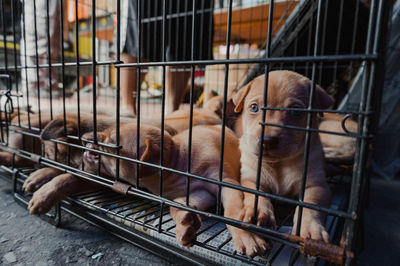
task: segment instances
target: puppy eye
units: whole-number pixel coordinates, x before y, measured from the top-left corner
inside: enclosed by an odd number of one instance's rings
[[[259,111],[259,107],[258,104],[253,103],[250,107],[249,109],[251,111],[249,112],[256,113]]]
[[[299,117],[303,115],[304,113],[305,112],[294,110],[290,110],[289,113],[289,115],[295,117]]]

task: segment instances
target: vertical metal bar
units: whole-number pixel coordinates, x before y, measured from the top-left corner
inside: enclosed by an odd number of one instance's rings
[[[49,12],[49,0],[47,0],[46,3],[46,18],[47,36],[47,40],[48,60],[48,70],[49,80],[48,80],[50,88],[49,94],[50,96],[50,118],[53,119],[53,111],[52,92],[52,72],[51,67],[52,69],[51,62],[52,58],[51,57],[51,47],[50,42],[51,44],[50,31]]]
[[[8,51],[7,46],[6,31],[5,27],[6,23],[4,11],[3,1],[1,1],[1,7],[0,5],[1,10],[2,22],[3,40],[4,46],[4,58],[5,70],[8,75]]]
[[[370,110],[374,109],[374,122],[378,121],[380,103],[384,78],[385,64],[386,39],[387,29],[392,1],[379,1],[379,5],[378,9],[375,13],[376,6],[376,2],[372,0],[371,5],[366,49],[366,53],[373,52],[378,54],[378,60],[370,62],[370,75],[364,75],[363,84],[367,85],[368,79],[370,77],[368,87],[363,85],[362,97],[359,108],[359,110]],[[354,169],[355,172],[353,176],[350,195],[352,196],[349,206],[348,212],[353,213],[357,212],[361,198],[363,185],[362,185],[366,169],[366,165],[368,149],[368,138],[357,139],[357,147],[355,160]],[[358,221],[346,220],[344,227],[345,242],[341,243],[352,250],[355,227]],[[359,125],[358,132],[363,134],[363,136],[368,136],[375,126],[372,122],[371,124],[369,115],[361,115],[358,120]],[[371,38],[375,29],[374,41]],[[374,13],[377,17],[376,22],[373,17]],[[351,259],[346,260],[349,264]],[[366,66],[366,71],[369,71]]]
[[[355,4],[355,10],[353,30],[352,37],[351,45],[351,49],[350,53],[353,54],[354,54],[355,48],[356,38],[357,36],[358,24],[359,8],[360,4],[361,3],[357,2]],[[351,60],[349,70],[350,68],[350,73],[354,72],[353,71],[353,60],[352,62]]]
[[[19,90],[17,72],[18,74],[17,65],[17,61],[16,36],[15,22],[14,12],[15,10],[13,9],[17,9],[14,5],[14,1],[11,1],[11,8],[12,18],[13,38],[13,42],[14,62],[14,75],[16,87],[16,91],[18,95]],[[17,98],[17,111],[18,121],[18,125],[21,126],[20,119],[20,100],[18,96]],[[4,42],[4,44],[6,48],[6,44]]]
[[[65,89],[65,64],[64,45],[64,38],[63,34],[64,26],[64,18],[63,20],[64,15],[63,0],[60,0],[60,28],[61,48],[61,76],[62,86],[63,94],[62,92],[63,102],[63,112],[64,130],[64,134],[67,135],[66,118],[66,105],[65,100],[66,102]]]
[[[194,78],[195,66],[192,61],[191,70],[191,75],[190,98],[190,107],[189,128],[188,143],[187,168],[187,172],[190,173],[191,169],[191,162],[192,158],[191,154],[192,148],[192,138],[193,116],[193,98]],[[192,0],[193,9],[192,10],[192,17],[191,40],[191,61],[195,60],[194,59],[195,43],[195,34],[196,8],[196,0]],[[190,179],[187,175],[186,178],[186,205],[189,205],[189,200],[190,194],[189,196],[190,188]]]
[[[78,9],[78,0],[75,0],[75,42],[76,62],[76,71],[77,85],[76,83],[77,89],[77,127],[78,125],[77,131],[79,140],[81,140],[81,130],[80,109],[80,81],[79,83],[80,75],[80,68],[79,47],[79,30]]]
[[[166,81],[165,77],[166,73],[166,67],[167,66],[163,65],[162,70],[162,98],[161,119],[161,126],[160,155],[160,165],[164,164],[163,163],[164,151],[164,132],[165,104],[165,91]],[[166,1],[168,0],[163,0],[162,13],[163,11],[162,30],[162,62],[166,62],[166,50],[165,52],[166,44],[166,39],[165,41],[166,33]],[[162,196],[163,180],[163,172],[164,171],[160,170],[160,176],[159,183],[160,181],[159,195]]]
[[[336,40],[335,55],[338,55],[339,53],[340,44],[341,40],[341,36],[343,17],[343,10],[344,0],[341,0],[340,5],[339,11],[339,15],[338,30]],[[333,82],[335,82],[337,78],[337,71],[338,63],[336,60],[334,63],[333,72],[334,70],[333,77]]]
[[[326,30],[328,14],[329,5],[329,1],[327,1],[325,2],[324,11],[324,17],[322,34],[321,43],[321,48],[320,55],[326,54],[325,53],[325,44],[327,31]],[[319,68],[318,83],[321,84],[323,72],[323,68],[324,62],[320,62],[319,64]],[[340,30],[339,31],[340,33]]]
[[[211,8],[209,17],[209,25],[208,34],[209,32],[208,41],[208,47],[210,47],[211,47],[211,49],[209,48],[208,51],[210,54],[209,53],[208,58],[212,58],[213,53],[212,51],[212,44],[213,24],[213,19],[214,13],[213,15],[214,5],[215,4],[214,0],[211,0],[210,8]]]
[[[199,43],[202,44],[203,44],[203,39],[204,39],[203,35],[204,31],[204,23],[205,17],[204,19],[205,13],[205,0],[201,0],[201,4],[200,11],[201,9],[200,20],[200,38]],[[203,49],[201,49],[200,48],[199,59],[202,59],[203,57]],[[193,38],[192,39],[192,46],[194,45]],[[192,31],[192,33],[192,38],[194,35]],[[194,50],[193,46],[192,48],[192,52]],[[193,26],[192,29],[194,28]],[[195,21],[194,19],[193,21]]]
[[[162,74],[162,95],[161,118],[161,130],[160,151],[160,165],[163,166],[164,148],[164,135],[165,101],[165,83],[166,67],[164,64],[162,68],[163,69]],[[162,12],[163,17],[162,24],[162,61],[165,62],[166,60],[166,50],[165,52],[166,44],[166,5],[167,7],[166,0],[163,1]],[[163,186],[163,172],[160,168],[159,184],[160,184],[159,190],[159,194],[162,198],[163,192],[162,194]],[[163,215],[160,215],[159,220],[158,232],[160,233],[162,229],[162,221]],[[160,213],[163,213],[164,204],[162,201],[160,204]]]
[[[227,96],[228,92],[229,72],[229,67],[230,65],[226,62],[225,67],[224,88],[223,99],[222,121],[221,136],[221,148],[220,152],[219,173],[219,181],[222,182],[223,174],[224,149],[225,143],[225,136],[226,114]],[[227,25],[226,46],[226,60],[229,61],[230,57],[230,49],[231,35],[232,13],[232,0],[229,0],[228,9]],[[221,199],[222,189],[221,184],[218,184],[217,205],[216,213],[220,215],[222,210],[221,203]]]
[[[43,129],[42,128],[41,121],[41,114],[40,95],[40,91],[39,72],[39,64],[38,45],[37,26],[37,22],[36,1],[33,1],[34,11],[34,27],[35,45],[35,49],[36,69],[36,74],[37,82],[36,80],[37,86],[37,92],[38,108],[38,112],[39,130]]]
[[[313,25],[313,15],[310,16],[309,29],[308,33],[307,50],[306,54],[307,56],[311,55],[311,43],[312,39]],[[308,78],[309,68],[309,62],[306,62],[306,69],[305,74]],[[311,8],[313,11],[314,9],[315,1],[312,1]]]
[[[22,4],[23,12],[22,11],[23,15],[22,17],[23,19],[23,27],[22,29],[23,33],[24,53],[24,70],[21,71],[25,71],[25,82],[27,102],[27,107],[28,124],[28,128],[31,129],[31,122],[29,108],[29,98],[28,79],[27,63],[26,44],[26,23],[25,16],[26,18],[25,11],[25,1],[27,0],[23,0]]]
[[[178,56],[179,52],[179,34],[175,34],[175,45],[176,43],[175,48],[175,56]],[[180,5],[182,1],[176,1],[177,5],[177,7],[176,11],[179,16],[180,10]],[[176,21],[175,30],[180,30],[179,18],[177,18]]]
[[[156,41],[157,43],[159,34],[158,31],[158,23],[157,18],[159,13],[159,9],[158,5],[159,1],[158,0],[154,1],[154,0],[152,1],[148,1],[155,3],[154,10],[155,13],[153,13],[154,17],[154,26],[155,24],[154,31],[154,37],[153,42]],[[154,55],[156,55],[158,54],[157,47],[156,45],[153,45],[153,51]],[[165,36],[163,34],[163,30],[162,28],[161,35],[161,36]],[[149,39],[150,43],[152,42],[151,38],[150,40]],[[164,0],[163,0],[161,1],[166,1]],[[164,41],[164,40],[165,39],[161,40]],[[150,11],[150,8],[149,9]],[[151,11],[150,12],[151,14]]]
[[[138,66],[137,71],[137,124],[136,151],[138,161],[140,159],[139,154],[140,156],[140,121],[141,109],[140,102],[141,92],[140,94],[141,89],[140,84],[141,70],[140,66]],[[138,33],[139,37],[137,41],[138,41],[138,49],[137,62],[140,63],[141,59],[141,46],[142,24],[141,17],[143,9],[142,4],[142,0],[137,0],[137,6],[138,24],[137,22],[138,28]],[[136,187],[139,188],[139,175],[140,177],[139,165],[137,165],[136,170]]]
[[[274,0],[271,0],[270,2],[268,20],[267,44],[266,47],[265,58],[269,58],[271,55],[272,30],[274,6]],[[260,144],[259,149],[257,166],[256,183],[256,190],[259,191],[260,187],[261,173],[262,165],[263,143],[265,128],[263,125],[261,125],[260,138]],[[266,63],[265,68],[265,76],[263,102],[263,107],[267,107],[268,101],[268,91],[269,71],[270,65]],[[254,207],[254,214],[253,219],[255,222],[257,217],[258,201],[259,196],[255,194]],[[265,123],[266,117],[266,112],[265,108],[262,108],[262,124],[266,124]]]
[[[183,32],[183,40],[187,40],[187,23],[188,25],[187,19],[187,15],[186,15],[188,12],[188,4],[189,0],[183,2],[186,4],[184,6],[184,11],[185,17],[184,15],[184,20],[183,27],[184,25]],[[182,53],[185,57],[186,55],[186,44],[183,44],[183,49]],[[179,52],[178,53],[179,55]]]
[[[120,148],[119,150],[120,142],[120,68],[116,68],[116,144],[118,147],[116,151],[117,155],[121,154],[120,153]],[[117,57],[117,61],[120,62],[121,58],[120,57],[120,34],[121,36],[120,29],[120,11],[121,13],[120,4],[120,0],[117,0],[117,49],[116,53]],[[116,174],[115,179],[119,181],[120,173],[120,162],[119,155],[116,159]]]
[[[96,59],[96,1],[92,0],[92,15],[91,19],[92,27],[92,86],[93,116],[93,131],[94,143],[98,143],[97,136],[97,112],[96,97],[97,93],[96,74],[96,68],[97,64]]]
[[[310,148],[311,136],[311,132],[307,130],[306,134],[303,158],[303,166],[301,187],[299,195],[299,201],[302,202],[304,201],[304,198],[306,183],[308,168],[308,163]],[[318,0],[317,16],[315,37],[314,44],[315,42],[314,50],[314,54],[315,58],[318,54],[320,34],[320,24],[321,16],[322,0]],[[314,100],[314,95],[316,84],[315,86],[316,66],[316,62],[313,62],[312,69],[312,73],[310,93],[308,107],[307,109],[311,111]],[[301,222],[303,209],[300,205],[299,207],[296,229],[296,235],[300,235]],[[312,128],[312,117],[315,115],[309,111],[307,114],[307,129]]]

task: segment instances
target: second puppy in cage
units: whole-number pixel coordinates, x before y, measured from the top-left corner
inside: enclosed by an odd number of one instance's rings
[[[197,179],[191,178],[188,192],[186,185],[186,176],[167,171],[163,171],[163,182],[161,187],[160,180],[160,170],[155,167],[144,165],[137,165],[131,161],[120,160],[120,179],[134,185],[139,177],[139,186],[148,190],[154,194],[158,194],[162,192],[162,196],[185,205],[187,196],[190,207],[200,210],[206,210],[215,205],[218,192],[218,185]],[[221,146],[220,138],[221,134],[221,126],[203,126],[194,126],[192,130],[191,161],[191,169],[189,173],[205,177],[211,180],[219,180],[219,157]],[[174,136],[164,132],[164,153],[162,165],[175,170],[186,172],[188,163],[188,135],[190,131],[186,130]],[[222,182],[236,185],[240,185],[240,155],[238,139],[232,131],[226,128],[224,151],[225,151],[224,164],[222,175]],[[190,247],[201,224],[201,220],[198,214],[177,208],[171,206],[170,213],[176,223],[176,237],[179,244],[183,246]],[[140,160],[144,162],[159,165],[160,161],[161,139],[161,129],[143,124],[140,128]],[[252,256],[266,252],[269,248],[269,244],[259,236],[232,226],[228,226],[236,249],[238,252]],[[243,193],[239,190],[222,186],[222,203],[225,209],[224,213],[225,217],[238,220],[243,216]],[[94,152],[86,151],[84,157],[85,169],[96,171],[100,167],[104,176],[116,176],[116,160],[113,156],[98,155]],[[137,128],[135,124],[120,126],[120,142],[123,147],[119,154],[131,158],[137,158],[136,134]],[[116,144],[116,129],[96,133],[97,138],[106,144]],[[112,149],[87,143],[88,148],[96,148],[107,153],[115,153]],[[89,140],[93,140],[93,133],[87,133],[82,138]],[[139,176],[136,176],[136,167],[139,167]]]
[[[311,81],[302,75],[289,71],[273,71],[268,74],[268,89],[267,106],[273,108],[266,111],[266,123],[263,137],[262,162],[260,180],[260,190],[271,194],[289,197],[296,197],[301,193],[302,175],[304,165],[303,158],[306,151],[305,145],[307,121],[307,112],[295,109],[307,109],[310,97]],[[264,75],[253,80],[232,97],[235,107],[234,111],[241,114],[235,125],[236,132],[240,135],[241,165],[241,184],[247,188],[256,189],[258,161],[260,142],[262,114],[264,87],[266,81]],[[304,195],[304,202],[326,207],[330,204],[331,193],[325,179],[324,166],[324,155],[318,133],[311,133],[307,172]],[[275,228],[276,224],[273,207],[270,199],[265,197],[259,197],[258,212],[254,214],[255,195],[250,193],[245,193],[244,205],[245,213],[243,220],[247,222],[255,222],[259,225]],[[301,223],[300,236],[329,242],[329,236],[324,227],[324,214],[304,207]],[[332,98],[316,84],[314,95],[314,100],[312,108],[321,109],[329,108],[332,103]],[[296,233],[297,220],[299,208],[297,207],[294,217],[293,233]],[[318,124],[316,111],[312,115],[312,125],[316,128]],[[277,110],[280,108],[294,108],[290,110]],[[257,221],[252,221],[255,216]]]

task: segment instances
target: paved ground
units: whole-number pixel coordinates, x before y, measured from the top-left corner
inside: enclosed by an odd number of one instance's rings
[[[17,265],[34,265],[38,266],[51,265],[163,265],[171,265],[168,262],[150,253],[125,242],[86,223],[72,216],[63,213],[63,228],[57,228],[34,216],[29,215],[23,207],[15,202],[11,194],[10,185],[0,177],[0,264]]]

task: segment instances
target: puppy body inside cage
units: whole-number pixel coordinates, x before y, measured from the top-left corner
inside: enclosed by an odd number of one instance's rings
[[[382,0],[367,5],[361,1],[215,1],[195,0],[189,4],[184,1],[139,1],[124,9],[126,1],[69,1],[68,9],[61,0],[56,9],[58,21],[52,19],[53,8],[47,3],[32,2],[33,27],[27,27],[26,3],[11,1],[12,31],[7,31],[5,22],[6,9],[2,7],[3,57],[2,75],[6,81],[2,95],[12,107],[2,108],[1,124],[2,140],[1,164],[12,173],[16,199],[27,203],[31,214],[44,214],[56,205],[105,227],[117,234],[121,233],[189,261],[193,252],[201,262],[264,264],[269,263],[301,264],[308,260],[304,255],[318,257],[318,263],[324,260],[339,264],[350,263],[353,255],[361,203],[366,185],[365,171],[373,110],[378,107],[371,95],[380,95],[381,73],[375,69],[380,60],[388,9]],[[363,76],[364,87],[357,111],[339,111],[331,109],[333,100],[318,84],[335,89],[335,107],[348,90],[349,82],[338,82],[344,75],[353,78],[356,72]],[[143,82],[143,74],[155,70],[161,83],[159,95],[149,93],[148,82]],[[174,83],[169,74],[182,72],[184,92],[188,87],[187,101],[173,92]],[[58,58],[54,60],[51,41],[58,33],[60,42]],[[203,89],[203,109],[195,105],[195,89]],[[179,98],[180,110],[170,113],[166,105]],[[58,74],[56,89],[49,88],[49,97],[43,94],[43,84],[53,84]],[[31,172],[13,169],[37,165],[43,168]],[[27,61],[27,42],[33,42],[34,52]],[[22,29],[17,31],[18,15],[22,13]],[[126,118],[125,104],[135,109]],[[45,54],[38,50],[39,43],[46,44]],[[17,49],[18,34],[25,45]],[[124,53],[130,54],[135,60],[125,61]],[[224,54],[211,60],[212,46],[215,54]],[[209,97],[213,89],[220,94],[214,98]],[[133,37],[121,31],[126,26],[127,32],[134,31]],[[50,31],[57,23],[61,32]],[[133,50],[120,49],[130,43]],[[38,25],[38,15],[46,24]],[[147,54],[156,49],[153,59]],[[193,248],[186,252],[180,245]],[[32,106],[34,114],[22,102]],[[64,43],[73,42],[72,50]],[[29,82],[36,84],[32,93]],[[200,56],[201,51],[208,51],[207,56]],[[173,50],[175,57],[167,56]],[[349,151],[342,148],[350,144]],[[326,117],[318,118],[325,111]]]

